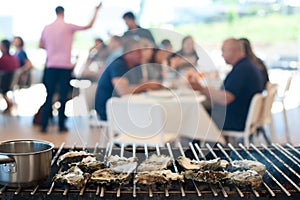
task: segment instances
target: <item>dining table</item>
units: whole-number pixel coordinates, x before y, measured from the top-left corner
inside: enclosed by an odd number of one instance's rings
[[[213,142],[226,143],[220,131],[212,120],[202,103],[206,100],[205,96],[199,92],[191,89],[165,89],[161,90],[151,90],[143,93],[126,95],[119,98],[124,104],[128,110],[128,116],[125,120],[133,121],[137,124],[136,129],[130,131],[141,132],[149,132],[153,131],[153,126],[144,125],[153,121],[150,114],[156,107],[164,110],[163,112],[159,112],[161,116],[155,116],[155,117],[165,121],[163,123],[159,123],[155,129],[164,132],[176,134],[180,138],[184,137],[193,140],[199,140],[202,142]],[[143,104],[148,105],[147,110],[143,109],[139,109]],[[151,127],[151,129],[147,130],[147,127]]]

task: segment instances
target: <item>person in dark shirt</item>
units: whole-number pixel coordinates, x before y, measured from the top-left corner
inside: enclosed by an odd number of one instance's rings
[[[130,11],[128,12],[127,12],[123,15],[123,19],[125,22],[128,28],[128,29],[124,34],[123,36],[126,37],[136,37],[136,39],[146,38],[154,44],[156,44],[155,41],[155,40],[151,32],[147,29],[141,27],[137,24],[135,15]]]
[[[160,83],[156,81],[145,82],[141,82],[143,78],[141,67],[137,67],[141,64],[142,55],[140,46],[139,42],[131,38],[127,38],[123,48],[124,54],[115,60],[106,68],[98,82],[95,99],[95,108],[101,120],[107,120],[106,111],[106,103],[108,99],[114,96],[120,97],[127,94],[138,93],[143,92],[149,89],[159,89],[162,87]]]
[[[246,38],[240,38],[239,40],[242,44],[244,48],[246,54],[250,59],[258,68],[262,74],[263,80],[263,84],[265,89],[267,83],[269,80],[269,78],[267,68],[265,64],[260,58],[255,55],[252,49],[252,47],[250,41]]]
[[[262,75],[258,69],[245,54],[245,53],[238,39],[231,38],[223,41],[222,54],[226,63],[232,65],[232,69],[225,79],[224,84],[219,90],[214,88],[204,87],[200,85],[196,76],[189,76],[188,78],[191,85],[194,89],[199,91],[210,99],[213,105],[211,113],[212,118],[221,130],[242,131],[244,130],[249,107],[253,96],[257,93],[262,92],[263,88]]]

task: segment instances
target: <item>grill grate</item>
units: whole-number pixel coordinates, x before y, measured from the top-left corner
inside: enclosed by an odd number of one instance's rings
[[[183,148],[179,142],[173,149],[169,143],[164,147],[157,146],[152,148],[146,146],[142,147],[137,147],[133,144],[130,148],[123,145],[119,148],[114,148],[112,144],[108,143],[106,148],[99,148],[97,143],[93,149],[88,149],[85,144],[82,150],[89,151],[96,155],[108,165],[108,156],[113,155],[120,155],[120,157],[138,157],[139,163],[148,158],[150,154],[155,153],[158,155],[169,155],[172,159],[172,167],[174,172],[179,172],[181,167],[177,166],[176,158],[179,156],[189,157],[198,161],[213,159],[219,157],[228,161],[247,159],[263,162],[267,167],[266,173],[263,178],[262,186],[256,189],[248,187],[242,188],[235,185],[219,184],[200,183],[193,180],[187,180],[184,184],[179,181],[172,182],[170,186],[164,185],[160,187],[152,186],[141,186],[133,181],[128,185],[113,185],[109,186],[99,185],[91,185],[86,183],[80,191],[71,185],[52,182],[52,178],[55,174],[64,170],[64,168],[56,166],[56,162],[59,156],[68,151],[75,150],[81,150],[74,144],[71,149],[64,148],[64,142],[59,148],[55,150],[51,165],[51,175],[44,183],[27,188],[12,188],[4,186],[0,189],[0,198],[12,197],[16,199],[18,197],[22,199],[27,196],[38,196],[44,198],[52,198],[62,196],[73,196],[90,197],[93,195],[100,197],[119,197],[127,199],[137,198],[146,196],[151,197],[159,196],[162,199],[170,197],[177,199],[183,198],[190,199],[197,197],[210,196],[214,198],[247,198],[254,195],[254,197],[289,197],[300,196],[300,154],[299,147],[295,147],[289,144],[283,145],[277,144],[273,144],[268,147],[262,144],[261,147],[257,147],[252,144],[247,148],[241,144],[237,148],[229,143],[227,148],[219,144],[212,148],[208,143],[203,149],[197,144],[189,143],[188,147]],[[136,175],[137,171],[135,170],[132,177]]]

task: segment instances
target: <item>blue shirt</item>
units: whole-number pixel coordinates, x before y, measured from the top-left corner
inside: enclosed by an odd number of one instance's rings
[[[20,65],[20,67],[24,66],[26,62],[26,61],[28,58],[26,53],[22,48],[20,51],[16,52],[15,56],[19,59]]]
[[[101,120],[107,120],[106,111],[106,104],[107,100],[113,96],[119,96],[119,95],[115,90],[114,92],[114,87],[112,81],[115,78],[122,77],[122,76],[126,78],[129,82],[129,84],[138,84],[142,78],[141,68],[139,67],[130,68],[122,57],[119,57],[119,58],[112,62],[105,70],[98,81],[98,86],[96,91],[95,104],[95,108],[100,117]]]
[[[234,101],[226,106],[215,104],[212,111],[212,116],[215,121],[221,129],[224,122],[223,130],[227,130],[242,131],[244,130],[248,112],[249,108],[252,98],[256,93],[261,93],[264,87],[263,84],[262,76],[260,72],[256,66],[247,58],[243,58],[234,65],[232,70],[227,76],[221,89],[225,90],[233,94],[235,97]]]

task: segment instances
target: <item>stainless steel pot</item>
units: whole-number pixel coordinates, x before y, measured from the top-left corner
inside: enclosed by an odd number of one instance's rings
[[[0,184],[8,186],[17,187],[21,186],[24,187],[39,183],[47,179],[50,174],[51,167],[52,151],[54,145],[51,143],[43,141],[29,140],[14,140],[10,141],[0,142]]]

